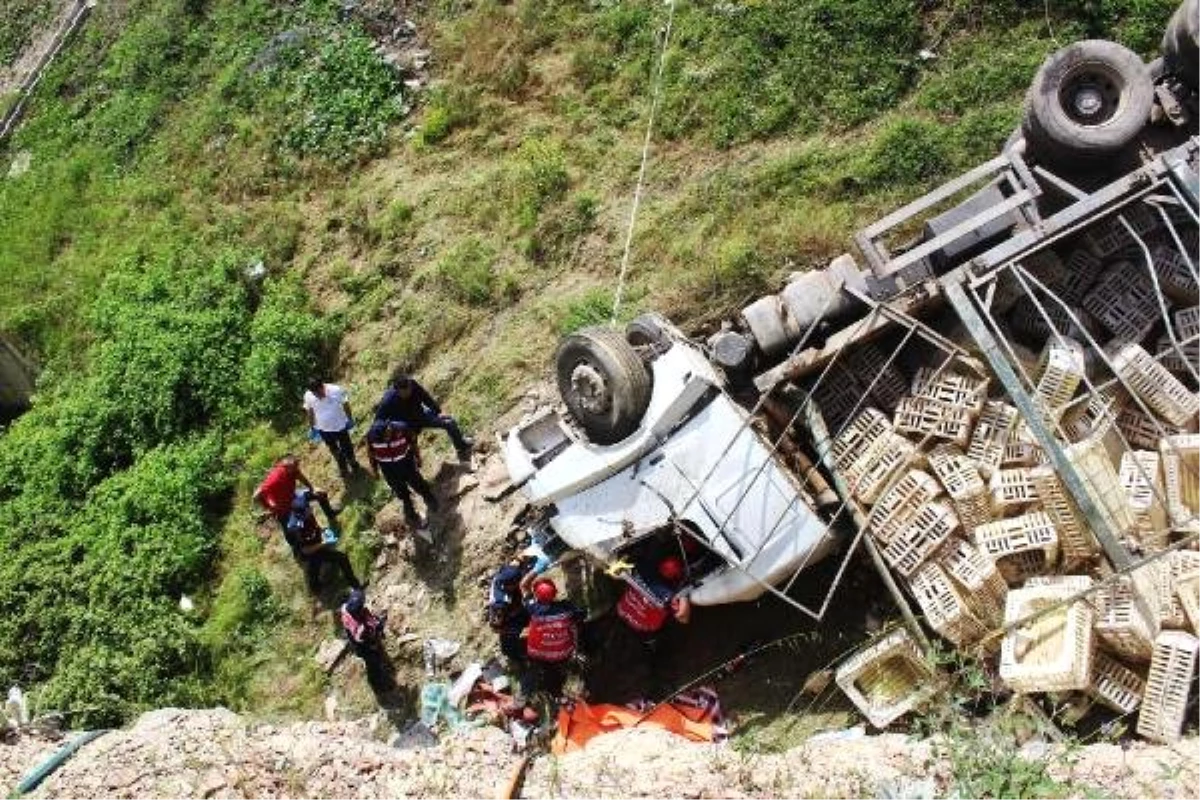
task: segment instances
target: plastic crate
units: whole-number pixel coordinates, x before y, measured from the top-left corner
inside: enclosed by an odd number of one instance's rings
[[[1143,552],[1159,552],[1168,546],[1169,533],[1166,510],[1160,498],[1165,496],[1160,467],[1160,457],[1156,451],[1139,450],[1125,453],[1122,458],[1119,476],[1120,483],[1133,518],[1133,525],[1128,534],[1140,545]]]
[[[993,515],[991,496],[976,467],[961,451],[951,445],[942,445],[932,449],[928,455],[929,467],[953,501],[960,522],[966,531],[971,531],[979,525],[992,521]]]
[[[863,392],[852,374],[840,363],[834,363],[827,373],[812,386],[812,397],[818,405],[827,424],[833,432],[839,431],[863,406]]]
[[[1180,583],[1200,572],[1200,551],[1178,550],[1168,555],[1167,568],[1159,571],[1159,586],[1163,628],[1187,629],[1192,624],[1186,607],[1181,600],[1179,591]]]
[[[1191,434],[1165,437],[1159,442],[1159,452],[1162,459],[1164,486],[1168,515],[1175,529],[1184,529],[1200,517],[1200,435]]]
[[[850,491],[864,503],[870,505],[874,504],[895,474],[905,466],[918,467],[924,466],[925,458],[910,441],[897,434],[889,433],[884,439],[876,455],[861,473],[855,472],[854,477],[847,477]]]
[[[947,502],[935,500],[928,503],[918,511],[889,544],[882,548],[881,553],[885,561],[900,574],[906,577],[912,574],[933,553],[959,529],[960,523],[951,506]]]
[[[1000,573],[1010,585],[1021,583],[1031,576],[1047,573],[1054,564],[1058,554],[1058,540],[1057,533],[1049,516],[1043,512],[1033,512],[1025,515],[995,521],[978,527],[973,532],[976,545],[995,562]]]
[[[1019,512],[1036,503],[1038,499],[1032,477],[1032,468],[1019,467],[1010,469],[1001,469],[992,474],[989,484],[993,506],[999,513]]]
[[[1013,306],[1008,315],[1008,320],[1013,330],[1031,342],[1041,342],[1057,334],[1083,338],[1083,332],[1063,307],[1057,303],[1039,297],[1040,307],[1024,295],[1020,301]],[[1075,317],[1086,328],[1092,322],[1085,313],[1076,308]]]
[[[1157,448],[1160,440],[1164,436],[1186,433],[1185,429],[1148,416],[1137,403],[1127,403],[1117,415],[1116,425],[1124,439],[1135,449],[1153,450]]]
[[[1018,418],[1018,414],[1015,407],[999,401],[988,401],[984,405],[973,431],[967,450],[967,457],[976,463],[981,472],[987,477],[1002,464],[1005,449]]]
[[[1086,693],[1098,702],[1115,711],[1127,714],[1137,710],[1141,703],[1145,687],[1145,681],[1136,673],[1105,653],[1099,651],[1094,654],[1092,678]]]
[[[881,729],[928,700],[937,691],[938,683],[935,671],[925,660],[905,630],[901,627],[850,658],[837,670],[835,678],[837,684],[874,727]]]
[[[1078,306],[1088,291],[1094,284],[1101,272],[1101,261],[1090,251],[1082,246],[1073,250],[1064,263],[1065,274],[1058,293],[1062,300],[1073,307]]]
[[[1107,647],[1125,659],[1137,662],[1148,662],[1151,656],[1154,639],[1160,629],[1157,617],[1157,590],[1152,582],[1139,580],[1125,575],[1109,579],[1093,596],[1097,614],[1095,626],[1097,634]],[[1135,588],[1143,594],[1144,604],[1154,616],[1149,618],[1140,608],[1134,597]]]
[[[1056,472],[1050,466],[1040,466],[1030,470],[1030,477],[1042,510],[1051,518],[1058,536],[1064,569],[1071,570],[1092,560],[1099,550],[1098,542],[1087,527],[1074,501],[1067,492]]]
[[[1081,238],[1083,243],[1096,257],[1103,259],[1128,247],[1133,241],[1125,227],[1114,217],[1092,224]]]
[[[1179,304],[1194,305],[1198,298],[1198,287],[1192,271],[1182,253],[1171,244],[1159,244],[1150,248],[1152,261],[1162,292]]]
[[[935,400],[956,407],[965,408],[976,414],[981,411],[987,398],[987,388],[988,382],[986,378],[975,378],[946,369],[939,372],[930,368],[920,368],[914,377],[912,387],[912,396]]]
[[[1197,652],[1200,648],[1200,643],[1195,636],[1181,631],[1163,631],[1156,637],[1151,665],[1137,725],[1137,733],[1145,738],[1162,742],[1172,742],[1180,738],[1186,715],[1187,701],[1196,667]]]
[[[1083,299],[1082,307],[1091,317],[1114,336],[1130,342],[1140,342],[1159,319],[1161,313],[1152,283],[1145,269],[1129,261],[1117,261],[1109,266],[1098,281]]]
[[[1083,347],[1073,339],[1062,337],[1050,337],[1044,347],[1037,366],[1034,398],[1042,410],[1047,425],[1053,427],[1062,416],[1064,408],[1074,396],[1085,375],[1085,361]]]
[[[960,647],[979,641],[987,631],[985,624],[974,615],[965,596],[957,589],[943,568],[937,562],[929,562],[920,568],[913,576],[910,582],[910,589],[922,610],[929,625],[937,632],[953,644]]]
[[[1191,376],[1200,362],[1200,306],[1190,305],[1173,315],[1173,326],[1175,333],[1175,340],[1179,342],[1179,349],[1175,347],[1171,337],[1165,333],[1158,339],[1157,350],[1157,359],[1164,367],[1180,376]]]
[[[1065,448],[1065,454],[1079,473],[1083,486],[1090,499],[1104,514],[1114,532],[1119,534],[1129,530],[1133,524],[1133,517],[1120,483],[1118,474],[1108,453],[1103,438],[1093,436]]]
[[[1011,590],[1006,598],[1005,625],[1013,625],[1031,614],[1046,611],[1043,615],[1010,631],[1003,639],[999,672],[1003,682],[1015,691],[1024,693],[1081,690],[1090,687],[1094,649],[1093,623],[1094,613],[1085,600],[1079,600],[1065,605],[1061,602],[1081,590],[1078,582],[1063,582]]]
[[[919,512],[927,504],[942,494],[941,486],[932,476],[921,470],[913,469],[892,486],[875,505],[871,512],[869,520],[870,530],[876,540],[885,546],[890,543]]]
[[[1105,350],[1113,365],[1114,370],[1129,390],[1143,400],[1154,412],[1173,425],[1186,426],[1200,411],[1200,400],[1164,367],[1152,359],[1146,351],[1138,345],[1128,342],[1116,341],[1109,344]]]
[[[1071,442],[1078,442],[1093,436],[1103,436],[1113,427],[1121,409],[1126,405],[1128,399],[1124,392],[1114,387],[1089,394],[1086,403],[1077,404],[1064,413],[1061,423],[1061,428]]]
[[[1008,592],[1008,585],[999,573],[994,562],[978,548],[965,540],[954,538],[947,543],[938,554],[938,561],[958,587],[963,590],[968,604],[980,620],[989,626],[996,627],[1002,624],[1005,600]]]
[[[1005,446],[1000,465],[1001,469],[1012,469],[1024,467],[1033,467],[1047,462],[1047,458],[1041,447],[1036,443],[1025,438],[1027,431],[1022,421],[1014,430],[1014,434]]]
[[[881,349],[874,344],[869,342],[860,344],[850,350],[844,361],[846,369],[855,376],[863,391],[870,387],[870,400],[876,406],[888,411],[894,410],[899,402],[907,395],[909,388],[908,382],[894,362],[888,364],[888,358]]]
[[[833,456],[840,469],[845,471],[851,467],[855,460],[864,453],[876,442],[892,431],[891,421],[887,416],[874,407],[866,407],[834,438],[832,450]]]
[[[924,397],[914,396],[904,398],[897,404],[894,419],[894,428],[897,432],[909,434],[918,439],[929,437],[948,440],[960,445],[966,445],[969,439],[976,414],[970,408],[953,405]]]
[[[1176,579],[1175,584],[1177,602],[1180,604],[1193,634],[1200,634],[1200,573],[1194,572]]]

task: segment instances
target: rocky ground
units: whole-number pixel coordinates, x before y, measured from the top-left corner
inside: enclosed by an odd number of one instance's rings
[[[86,746],[33,793],[38,797],[186,797],[190,798],[291,797],[497,797],[508,784],[520,762],[508,736],[496,727],[472,729],[440,740],[409,736],[387,743],[376,738],[384,726],[377,716],[354,722],[275,725],[250,720],[223,709],[192,711],[165,709],[145,714],[129,729],[108,733]],[[596,738],[585,750],[558,757],[543,755],[534,759],[525,776],[520,796],[531,797],[903,797],[944,796],[950,784],[949,765],[936,757],[936,745],[895,734],[844,740],[813,741],[779,754],[751,753],[737,746],[695,744],[657,730],[634,730]],[[1195,738],[1170,746],[1098,744],[1068,751],[1043,745],[1028,748],[1029,757],[1048,760],[1053,778],[1067,784],[1073,796],[1155,797],[1200,797],[1200,752]],[[18,776],[38,763],[61,743],[28,737],[0,746],[0,778],[10,790]]]

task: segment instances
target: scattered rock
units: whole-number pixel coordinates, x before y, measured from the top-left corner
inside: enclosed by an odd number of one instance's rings
[[[339,639],[327,639],[321,643],[314,658],[318,665],[326,672],[330,672],[336,667],[342,656],[348,644],[345,640]]]

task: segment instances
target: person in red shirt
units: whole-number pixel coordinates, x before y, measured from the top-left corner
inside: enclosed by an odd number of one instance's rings
[[[526,642],[527,669],[521,680],[522,693],[526,698],[533,692],[540,690],[557,699],[561,695],[566,676],[566,667],[576,652],[579,638],[579,629],[586,616],[582,610],[568,601],[557,599],[557,587],[551,579],[543,577],[533,581],[531,596],[526,596],[525,605],[529,618]]]
[[[252,500],[268,511],[279,523],[284,536],[292,550],[294,555],[298,555],[298,548],[289,533],[287,524],[298,484],[309,490],[322,509],[332,526],[338,513],[330,504],[326,493],[314,487],[310,480],[304,475],[295,456],[291,454],[286,454],[276,462],[253,493]]]

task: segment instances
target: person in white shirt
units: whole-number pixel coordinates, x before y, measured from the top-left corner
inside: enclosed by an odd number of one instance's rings
[[[357,462],[349,432],[355,426],[346,391],[338,385],[313,379],[304,395],[303,403],[308,419],[312,440],[323,440],[334,457],[340,473],[344,476],[353,471],[361,471],[361,465]]]

